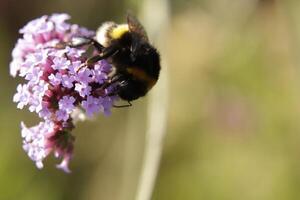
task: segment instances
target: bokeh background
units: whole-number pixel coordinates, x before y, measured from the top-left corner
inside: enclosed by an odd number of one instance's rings
[[[300,2],[296,0],[277,1],[273,0],[173,0],[168,2],[169,14],[163,41],[153,37],[153,42],[160,50],[168,69],[163,71],[163,76],[168,77],[168,86],[160,96],[168,95],[168,107],[165,138],[163,144],[162,156],[152,200],[241,200],[300,200],[300,6]],[[38,170],[23,151],[19,125],[21,120],[30,126],[38,123],[38,117],[26,110],[17,110],[12,98],[17,86],[22,80],[9,77],[9,65],[12,49],[19,35],[18,30],[30,20],[45,14],[61,12],[69,13],[72,17],[71,21],[94,30],[104,21],[111,20],[123,23],[127,9],[142,15],[143,1],[131,0],[58,0],[54,1],[26,0],[0,0],[0,131],[0,200],[131,200],[135,198],[143,160],[147,123],[149,97],[135,101],[133,107],[122,109],[115,109],[110,117],[99,116],[93,120],[79,123],[74,132],[76,137],[74,157],[71,164],[72,174],[65,174],[53,167],[58,161],[51,156],[47,158],[44,170]],[[150,99],[159,103],[161,98]],[[153,19],[157,10],[153,9]],[[157,86],[149,94],[156,92]]]

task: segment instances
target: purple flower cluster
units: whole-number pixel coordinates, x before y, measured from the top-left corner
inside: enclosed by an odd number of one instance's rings
[[[13,77],[19,76],[25,79],[25,83],[17,85],[17,91],[12,100],[17,103],[17,107],[22,110],[26,105],[31,112],[36,112],[43,121],[31,128],[27,128],[23,122],[21,123],[23,143],[23,148],[31,159],[35,162],[38,168],[42,168],[44,159],[49,153],[53,152],[55,156],[62,158],[62,163],[56,166],[66,172],[69,172],[68,164],[72,155],[74,138],[70,133],[74,126],[72,117],[75,111],[82,110],[89,117],[102,111],[105,115],[109,115],[112,106],[117,97],[111,95],[113,87],[101,88],[104,82],[108,80],[108,75],[112,69],[110,65],[104,60],[99,61],[91,67],[83,67],[87,58],[87,47],[73,48],[67,45],[60,45],[69,43],[73,37],[92,37],[95,33],[75,24],[70,24],[65,21],[71,17],[65,14],[52,14],[54,15],[41,17],[30,22],[19,31],[24,37],[19,39],[12,53],[13,60],[10,65],[10,72]]]

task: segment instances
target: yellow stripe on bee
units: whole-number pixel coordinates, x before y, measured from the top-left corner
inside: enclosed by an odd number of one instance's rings
[[[125,33],[129,31],[129,28],[127,24],[121,24],[123,25],[119,25],[115,28],[114,28],[110,34],[111,38],[114,39],[118,39]]]
[[[144,81],[147,83],[147,87],[149,91],[153,86],[154,86],[157,81],[157,80],[151,77],[144,71],[138,68],[134,67],[129,67],[128,69],[127,67],[127,72],[133,76],[134,78],[139,80]]]

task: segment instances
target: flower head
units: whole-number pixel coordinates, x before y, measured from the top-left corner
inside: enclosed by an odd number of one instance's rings
[[[106,88],[101,92],[94,92],[99,90],[104,82],[108,80],[108,75],[112,69],[111,65],[107,61],[103,60],[97,62],[92,66],[82,68],[88,57],[83,53],[87,52],[87,45],[76,49],[66,45],[62,48],[57,48],[57,44],[68,44],[72,39],[72,37],[94,37],[94,32],[74,24],[65,22],[71,17],[66,14],[54,14],[50,16],[43,16],[30,22],[19,31],[23,36],[17,43],[12,53],[12,60],[10,64],[10,72],[13,77],[17,76],[24,77],[25,83],[18,85],[16,93],[12,100],[17,103],[17,107],[22,110],[26,105],[31,112],[36,112],[42,120],[38,125],[28,128],[21,122],[22,135],[23,141],[23,148],[28,155],[36,164],[37,168],[42,168],[44,159],[52,152],[58,157],[62,158],[62,162],[56,167],[70,173],[68,165],[73,153],[73,144],[74,138],[71,134],[71,131],[74,127],[72,113],[82,109],[90,117],[95,114],[101,112],[108,115],[116,97],[109,95],[112,87]]]

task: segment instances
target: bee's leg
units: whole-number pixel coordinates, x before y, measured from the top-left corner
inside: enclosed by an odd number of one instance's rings
[[[102,56],[100,55],[102,54],[97,54],[97,55],[90,57],[86,60],[85,64],[88,66],[92,65],[101,60],[105,58]]]
[[[102,84],[104,85],[100,87],[98,92],[103,94],[103,90],[112,84],[118,82],[116,88],[113,89],[115,90],[109,93],[105,95],[107,96],[113,96],[118,95],[119,91],[120,91],[120,87],[127,85],[128,83],[126,79],[124,81],[124,77],[121,75],[116,75],[111,78],[109,82]],[[113,105],[113,107],[118,108],[123,108],[132,106],[131,102],[129,101],[126,102],[129,104],[121,105]]]
[[[100,53],[104,48],[101,44],[92,38],[84,37],[76,37],[72,38],[72,41],[68,42],[61,42],[57,43],[54,47],[60,49],[62,49],[66,47],[67,46],[74,48],[78,48],[82,47],[87,46],[87,45],[92,46]]]
[[[131,107],[132,105],[131,101],[127,101],[127,104],[119,105],[117,105],[113,104],[113,107],[118,108]],[[113,92],[108,94],[107,96],[113,96],[118,95],[118,91],[119,93],[118,89]]]
[[[94,48],[99,52],[103,52],[102,51],[104,48],[101,44],[94,39],[93,38],[83,37],[74,37],[70,43],[67,45],[74,48],[79,48],[87,45],[91,45],[95,47]]]
[[[99,88],[95,91],[97,95],[102,96],[100,95],[104,95],[104,89],[108,87],[112,84],[118,82],[120,82],[120,85],[126,85],[127,83],[127,81],[123,79],[125,78],[121,76],[116,76],[109,80],[111,81],[105,83]],[[120,88],[115,88],[115,90],[105,95],[106,96],[113,96],[118,95]],[[126,102],[129,104],[119,105],[113,105],[113,107],[118,108],[123,108],[132,106],[131,102],[129,101]]]
[[[120,105],[113,105],[113,107],[118,108],[131,107],[132,105],[130,101],[127,101],[128,104]],[[114,96],[118,94],[118,92],[116,91],[113,92],[106,95],[107,96]],[[100,93],[100,91],[97,92]],[[103,93],[103,90],[102,91]]]
[[[94,91],[94,95],[99,96],[103,96],[105,92],[103,91],[107,88],[113,84],[117,82],[122,80],[123,79],[121,75],[115,75],[113,76],[106,81],[98,88]],[[117,95],[117,91],[116,90],[110,93],[105,95],[106,96],[112,96]]]
[[[109,46],[111,47],[104,48],[101,53],[91,57],[86,60],[86,62],[81,65],[77,71],[80,71],[82,68],[87,67],[93,66],[95,63],[103,59],[105,59],[118,52],[118,49],[114,46]]]
[[[90,43],[93,47],[94,45],[94,47],[99,53],[103,51],[104,47],[105,46],[103,46],[98,42],[94,39],[90,38]]]
[[[111,47],[103,48],[103,49],[101,53],[91,57],[87,59],[86,64],[89,65],[94,64],[99,61],[103,59],[105,59],[113,55],[118,52],[118,50],[117,46],[109,46]]]
[[[122,76],[116,78],[118,79],[113,82],[121,81],[120,82],[120,84],[119,82],[120,86],[124,85],[123,86],[128,84],[127,80],[124,80]],[[127,101],[128,104],[120,105],[113,105],[113,107],[118,108],[131,107],[132,105],[130,101]],[[117,88],[116,90],[108,94],[108,96],[111,96],[118,95],[120,88]]]

